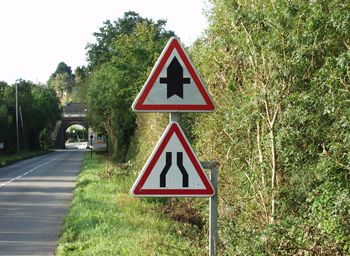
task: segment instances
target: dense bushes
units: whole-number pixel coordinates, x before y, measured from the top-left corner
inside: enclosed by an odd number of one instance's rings
[[[349,250],[349,230],[348,226],[350,213],[347,204],[349,200],[349,115],[347,110],[349,106],[349,29],[348,22],[350,6],[346,1],[273,1],[252,1],[240,2],[239,1],[213,1],[213,8],[208,11],[210,26],[204,37],[196,42],[191,52],[194,62],[209,88],[218,106],[218,112],[196,118],[195,133],[199,140],[196,146],[198,154],[202,160],[216,160],[221,163],[220,184],[221,197],[220,222],[221,252],[227,254],[247,254],[262,255],[266,253],[277,255],[347,254]]]

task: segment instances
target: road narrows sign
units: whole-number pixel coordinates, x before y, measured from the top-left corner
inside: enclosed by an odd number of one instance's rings
[[[202,167],[198,159],[177,122],[171,122],[168,126],[134,184],[131,190],[132,194],[137,197],[206,197],[214,195],[214,190],[210,181]]]
[[[216,107],[200,77],[183,48],[176,37],[172,37],[169,41],[164,49],[142,89],[133,103],[132,107],[135,112],[212,112],[216,110]]]

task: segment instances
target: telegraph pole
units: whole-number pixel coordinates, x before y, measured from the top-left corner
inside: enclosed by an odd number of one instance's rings
[[[21,78],[19,79],[17,79],[15,83],[16,87],[16,125],[17,141],[17,151],[19,151],[19,139],[18,124],[18,94],[17,85],[17,81],[21,81],[23,79]]]

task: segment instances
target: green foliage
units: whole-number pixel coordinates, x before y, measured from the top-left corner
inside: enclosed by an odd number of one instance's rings
[[[161,113],[144,113],[136,115],[136,119],[137,129],[131,141],[127,157],[127,160],[132,163],[132,169],[134,170],[135,174],[139,173],[154,149],[158,141],[162,135],[168,124],[169,118],[167,114]]]
[[[24,149],[24,145],[25,143],[28,150],[37,150],[52,145],[50,133],[52,130],[55,124],[61,117],[61,112],[58,99],[54,90],[45,88],[23,80],[17,84],[18,92],[18,104],[21,109],[18,120],[20,148]],[[1,128],[4,133],[1,133],[0,140],[6,141],[4,153],[9,154],[13,152],[16,148],[16,88],[7,86],[1,93],[0,101],[1,111],[0,109]],[[24,130],[22,130],[22,119],[23,121],[23,126]]]
[[[8,86],[7,82],[3,81],[0,81],[0,90],[6,88],[4,87]]]
[[[79,93],[80,92],[79,88],[75,88],[76,82],[76,75],[72,73],[71,67],[67,66],[64,62],[60,62],[57,67],[55,72],[51,75],[47,83],[48,87],[48,88],[52,89],[59,94],[60,99],[62,103],[73,100],[77,102],[80,100]]]
[[[100,29],[100,33],[95,33],[98,43],[93,45],[88,45],[89,50],[88,54],[91,66],[95,68],[91,82],[88,89],[87,103],[89,107],[89,111],[87,119],[91,125],[99,130],[107,131],[113,147],[112,155],[120,162],[125,162],[132,136],[136,127],[135,122],[135,115],[130,107],[137,94],[140,90],[157,58],[169,38],[174,33],[164,31],[163,27],[166,23],[162,20],[155,23],[151,20],[140,18],[137,13],[125,13],[125,17],[114,22],[114,26],[110,21],[105,22],[105,27]],[[98,54],[94,50],[98,52],[105,43],[108,43],[108,47]],[[116,34],[110,35],[111,31]],[[79,72],[83,74],[82,68]]]
[[[5,105],[1,105],[0,108],[0,142],[3,143],[4,147],[3,149],[0,149],[0,155],[5,155],[10,154],[13,150],[13,145],[11,145],[14,138],[13,135],[14,135],[11,130],[12,118],[13,117],[9,114],[8,110]]]
[[[74,137],[76,140],[77,136],[75,135],[79,135],[79,140],[80,142],[83,138],[84,137],[87,141],[88,139],[88,133],[86,129],[84,127],[80,129],[81,128],[77,127],[72,126],[70,127],[69,128],[69,132],[70,134],[74,134]],[[71,135],[68,141],[71,142],[72,142]]]
[[[72,78],[72,76],[67,73],[60,73],[56,75],[54,80],[51,83],[50,88],[53,88],[55,91],[60,92],[61,96],[62,96],[64,92],[66,92],[70,93],[73,89],[74,85],[74,81]]]
[[[119,18],[115,21],[106,20],[103,27],[99,28],[99,32],[94,32],[93,34],[96,39],[97,43],[88,43],[86,47],[89,64],[87,68],[91,71],[98,69],[104,64],[110,62],[114,54],[114,50],[111,49],[112,44],[119,39],[120,36],[128,36],[133,34],[135,30],[138,25],[136,24],[141,24],[147,26],[154,25],[158,33],[154,35],[156,41],[163,37],[170,37],[175,34],[171,31],[165,31],[164,28],[166,21],[164,20],[158,20],[155,24],[151,19],[143,18],[133,11],[129,11],[124,13],[124,18]]]
[[[224,203],[221,207],[222,254],[248,254],[261,255],[270,254],[295,255],[348,253],[349,230],[338,223],[348,223],[347,215],[333,213],[349,211],[345,205],[349,198],[349,160],[348,153],[349,143],[348,115],[349,55],[349,3],[345,1],[273,1],[212,1],[212,9],[207,11],[210,25],[204,37],[196,42],[191,49],[191,55],[198,70],[204,77],[217,105],[218,111],[212,114],[198,116],[191,129],[197,139],[196,149],[203,160],[217,160],[221,163],[220,185]]]
[[[73,80],[74,82],[75,76],[72,72],[71,67],[66,65],[64,62],[60,62],[57,67],[55,71],[50,77],[47,83],[48,85],[48,87],[52,87],[52,82],[56,79],[57,75],[67,74],[67,75],[69,78],[69,80]],[[62,78],[61,79],[62,81]]]
[[[74,102],[87,102],[87,93],[90,82],[91,84],[92,76],[88,71],[88,68],[84,66],[80,67],[78,66],[75,70],[75,74],[76,78],[75,81],[76,85],[73,89],[72,95],[72,99],[70,99]]]

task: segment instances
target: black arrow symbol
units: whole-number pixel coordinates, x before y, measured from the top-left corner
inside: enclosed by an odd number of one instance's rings
[[[167,69],[167,77],[165,78],[160,78],[160,83],[162,84],[163,83],[167,84],[167,98],[169,98],[173,96],[173,95],[177,95],[181,98],[183,99],[183,85],[186,84],[190,84],[190,78],[184,78],[183,75],[183,68],[177,59],[175,55],[174,57]]]

